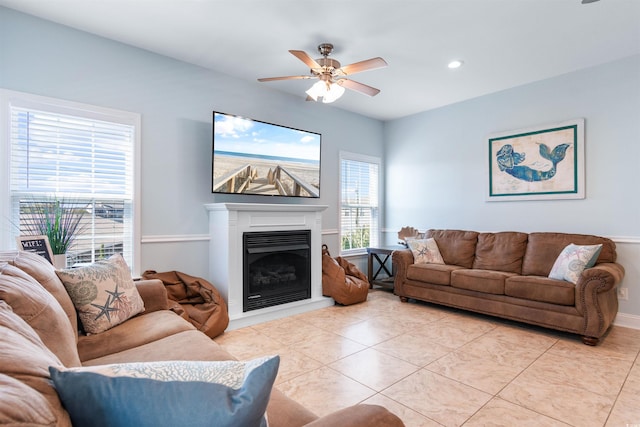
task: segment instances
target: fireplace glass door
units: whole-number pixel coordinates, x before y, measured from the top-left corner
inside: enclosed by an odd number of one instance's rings
[[[244,232],[243,237],[243,312],[311,298],[311,259],[310,230],[295,230],[293,231],[256,232]]]

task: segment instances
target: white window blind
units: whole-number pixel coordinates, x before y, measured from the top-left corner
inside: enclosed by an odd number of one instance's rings
[[[379,238],[379,174],[380,164],[379,159],[341,153],[340,165],[341,197],[341,219],[340,223],[341,253],[345,254],[359,252],[370,246],[377,246]]]
[[[26,234],[24,228],[34,221],[34,212],[43,206],[50,206],[57,199],[72,215],[80,215],[80,233],[67,253],[67,261],[70,266],[91,262],[121,252],[131,267],[133,260],[133,214],[135,125],[96,119],[89,114],[62,114],[57,112],[12,106],[10,110],[10,166],[9,183],[13,224],[20,224],[21,233]]]

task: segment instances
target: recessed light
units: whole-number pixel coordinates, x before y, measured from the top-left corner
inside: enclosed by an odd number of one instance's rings
[[[462,60],[453,60],[448,64],[448,68],[451,69],[456,69],[461,67],[464,63]]]

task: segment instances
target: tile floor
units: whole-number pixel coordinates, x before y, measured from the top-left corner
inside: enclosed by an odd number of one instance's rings
[[[600,346],[590,347],[582,344],[579,337],[423,303],[403,303],[389,291],[373,289],[365,303],[348,306],[335,306],[228,332],[218,337],[216,341],[241,360],[272,354],[280,354],[281,362],[276,387],[320,416],[360,402],[383,405],[399,416],[407,426],[485,426],[489,425],[520,426],[640,426],[640,331],[614,326]]]

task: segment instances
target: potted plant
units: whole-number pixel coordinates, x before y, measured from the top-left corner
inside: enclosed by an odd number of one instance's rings
[[[54,257],[54,265],[58,268],[66,268],[66,254],[77,236],[83,229],[81,222],[87,211],[85,202],[65,198],[48,197],[44,198],[36,198],[20,203],[20,225],[21,233],[32,235],[47,235]]]

